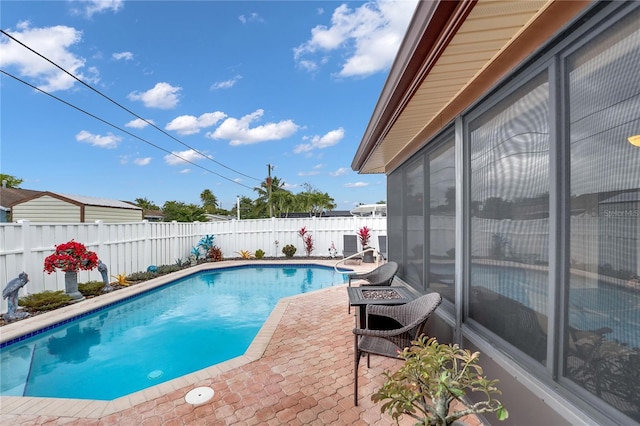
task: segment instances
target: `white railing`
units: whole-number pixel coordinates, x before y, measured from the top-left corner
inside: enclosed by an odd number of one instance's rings
[[[225,258],[238,257],[241,250],[255,251],[261,248],[267,257],[283,257],[282,248],[290,243],[296,247],[295,258],[306,258],[304,243],[298,233],[303,226],[313,236],[314,248],[310,256],[330,256],[329,250],[333,242],[338,256],[342,255],[344,234],[354,235],[361,227],[366,226],[372,230],[372,245],[377,246],[377,236],[386,234],[386,217],[336,217],[332,218],[298,218],[241,220],[185,223],[171,222],[104,223],[100,221],[93,223],[39,223],[24,221],[17,223],[0,223],[0,288],[4,288],[8,282],[23,271],[28,273],[30,281],[20,292],[20,296],[47,290],[54,291],[65,289],[63,272],[48,274],[43,271],[45,257],[52,253],[57,245],[73,239],[86,245],[89,250],[95,251],[108,268],[110,275],[125,274],[146,270],[149,265],[174,265],[178,259],[186,262],[192,250],[205,235],[214,235],[214,245],[220,247]],[[78,275],[79,282],[101,279],[99,271],[81,271]],[[6,299],[1,299],[0,313],[7,313]]]
[[[338,273],[342,272],[338,268],[339,264],[344,264],[348,261],[353,259],[357,259],[359,260],[363,258],[365,253],[371,252],[376,257],[375,264],[379,266],[382,256],[379,250],[371,247],[368,248],[359,252],[343,258],[339,259],[334,265],[334,270]]]

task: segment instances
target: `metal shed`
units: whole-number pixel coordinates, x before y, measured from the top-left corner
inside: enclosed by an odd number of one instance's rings
[[[103,198],[55,193],[46,191],[38,193],[30,197],[17,202],[11,206],[13,221],[26,220],[37,222],[77,223],[92,222],[99,220],[107,223],[143,221],[142,208],[121,201]]]

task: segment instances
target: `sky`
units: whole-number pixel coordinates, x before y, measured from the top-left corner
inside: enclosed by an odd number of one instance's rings
[[[3,0],[0,6],[0,172],[23,179],[20,188],[131,201],[141,197],[161,206],[167,201],[201,204],[200,194],[207,188],[216,196],[222,209],[234,208],[237,196],[258,197],[255,189],[270,173],[295,194],[309,186],[334,198],[338,211],[386,200],[386,178],[384,174],[359,174],[350,167],[416,5],[416,0],[352,2],[326,1],[21,1]]]

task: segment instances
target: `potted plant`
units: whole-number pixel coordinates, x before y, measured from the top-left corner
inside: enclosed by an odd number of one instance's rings
[[[371,238],[371,230],[366,226],[362,226],[357,232],[357,234],[361,244],[363,250],[369,249],[369,242]],[[374,263],[373,253],[372,251],[366,251],[363,256],[363,263]]]
[[[385,373],[388,381],[371,397],[374,402],[383,401],[381,412],[388,412],[396,421],[404,414],[419,421],[420,425],[451,425],[466,415],[495,412],[498,420],[505,420],[508,416],[508,412],[498,400],[493,398],[491,394],[501,394],[496,385],[498,380],[489,380],[483,374],[483,370],[477,363],[479,359],[479,352],[473,352],[461,348],[457,345],[439,344],[436,339],[422,336],[409,348],[405,348],[401,355],[406,362],[395,374]],[[473,403],[466,398],[468,392],[474,392],[478,395],[485,395],[481,401]]]
[[[96,253],[87,249],[86,246],[81,243],[72,240],[68,242],[61,244],[55,246],[55,252],[44,259],[44,271],[50,274],[59,269],[65,272],[65,292],[78,301],[84,298],[78,290],[77,272],[80,270],[91,270],[97,267],[99,261]]]

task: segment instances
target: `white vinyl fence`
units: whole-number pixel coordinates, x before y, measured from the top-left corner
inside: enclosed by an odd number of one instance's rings
[[[214,245],[220,247],[225,258],[238,257],[241,250],[255,251],[261,248],[267,257],[283,257],[282,248],[291,243],[297,248],[295,258],[306,258],[306,250],[298,232],[303,226],[313,236],[314,248],[310,256],[328,256],[332,242],[341,257],[343,246],[343,234],[354,234],[364,225],[372,230],[371,246],[378,249],[378,236],[386,234],[386,217],[337,217],[333,218],[260,219],[186,223],[170,222],[102,223],[104,222],[70,224],[21,222],[17,223],[0,223],[0,286],[3,290],[7,283],[24,270],[29,276],[30,281],[20,292],[20,296],[45,291],[65,290],[63,271],[50,274],[44,272],[44,259],[55,251],[55,246],[72,240],[82,243],[106,264],[110,275],[127,274],[146,270],[149,265],[174,265],[178,259],[185,262],[202,237],[214,235]],[[79,283],[102,279],[97,270],[78,272]],[[2,298],[0,313],[7,312],[7,300]]]

